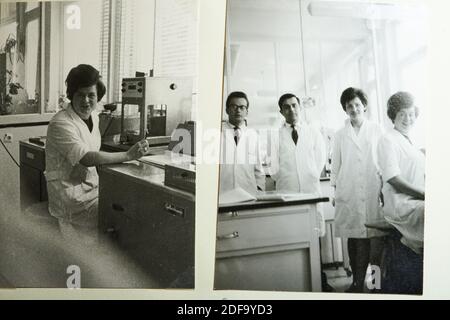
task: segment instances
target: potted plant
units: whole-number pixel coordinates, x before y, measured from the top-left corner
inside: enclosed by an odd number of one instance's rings
[[[22,85],[18,82],[14,82],[13,80],[15,76],[12,70],[7,70],[7,57],[11,65],[13,64],[13,57],[14,49],[17,43],[16,39],[10,34],[7,39],[0,55],[0,63],[3,64],[0,68],[0,70],[3,70],[0,75],[2,79],[0,81],[0,114],[4,115],[13,113],[13,102],[12,100],[13,96],[18,94],[19,89],[23,89]]]

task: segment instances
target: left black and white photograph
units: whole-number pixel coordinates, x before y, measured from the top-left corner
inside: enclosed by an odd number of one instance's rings
[[[193,289],[195,285],[195,132],[197,97],[198,35],[198,0],[82,0],[78,1],[0,2],[0,288],[118,288]]]

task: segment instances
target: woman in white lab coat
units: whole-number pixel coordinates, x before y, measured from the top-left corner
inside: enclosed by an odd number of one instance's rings
[[[144,140],[137,143],[126,152],[110,153],[100,151],[101,138],[98,126],[99,119],[96,110],[98,101],[104,96],[106,89],[100,78],[99,72],[91,66],[83,64],[71,69],[66,80],[68,98],[71,102],[67,108],[58,112],[50,121],[47,132],[46,155],[46,175],[50,214],[58,219],[61,232],[68,241],[79,241],[87,243],[95,243],[98,215],[97,211],[98,203],[98,177],[95,165],[123,162],[139,158],[148,151],[148,142]]]
[[[348,252],[353,275],[353,282],[347,292],[363,292],[366,272],[369,262],[379,266],[384,233],[377,230],[366,228],[365,223],[376,223],[382,221],[379,197],[381,188],[381,180],[376,160],[376,148],[383,131],[378,125],[367,120],[365,116],[368,103],[366,94],[360,89],[350,87],[343,91],[340,101],[342,106],[348,117],[343,128],[338,131],[334,137],[331,168],[331,185],[335,187],[335,218],[336,236],[348,239]]]
[[[405,247],[401,247],[401,252],[397,255],[396,260],[400,267],[408,265],[410,270],[408,274],[408,291],[417,293],[422,290],[423,254],[424,240],[424,214],[425,184],[425,154],[414,146],[409,135],[418,114],[418,109],[411,94],[406,92],[397,92],[388,99],[388,116],[395,126],[383,136],[378,147],[378,157],[383,180],[384,205],[383,210],[385,219],[397,229],[402,235],[401,242]]]

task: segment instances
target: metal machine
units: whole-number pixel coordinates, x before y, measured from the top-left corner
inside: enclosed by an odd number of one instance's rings
[[[142,139],[147,138],[150,145],[156,145],[169,144],[171,134],[178,124],[186,121],[191,120],[192,100],[192,80],[189,78],[168,78],[146,77],[137,77],[133,78],[123,78],[122,83],[121,126],[121,132],[120,141],[124,144],[133,144]],[[125,120],[131,113],[138,113],[140,120],[139,131],[133,129],[127,128]]]

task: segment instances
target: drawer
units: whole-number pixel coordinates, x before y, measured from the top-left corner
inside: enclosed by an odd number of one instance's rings
[[[44,171],[45,169],[45,151],[27,147],[23,145],[20,145],[20,162],[28,165],[39,170]]]
[[[104,233],[107,229],[111,229],[116,222],[116,220],[122,220],[134,219],[137,211],[138,205],[137,189],[125,181],[118,182],[118,177],[110,174],[106,173],[100,171],[99,178],[99,229]]]
[[[140,215],[141,240],[142,243],[137,254],[140,260],[147,271],[163,285],[167,286],[181,275],[194,268],[195,260],[195,236],[194,203],[172,196],[159,190],[157,195],[155,194],[143,201]],[[188,287],[194,286],[192,282]]]
[[[261,215],[256,215],[238,216],[225,220],[219,220],[217,234],[217,252],[231,251],[236,250],[259,248],[304,242],[310,242],[311,237],[315,235],[315,221],[311,221],[316,213],[309,208],[286,212],[281,214]]]

